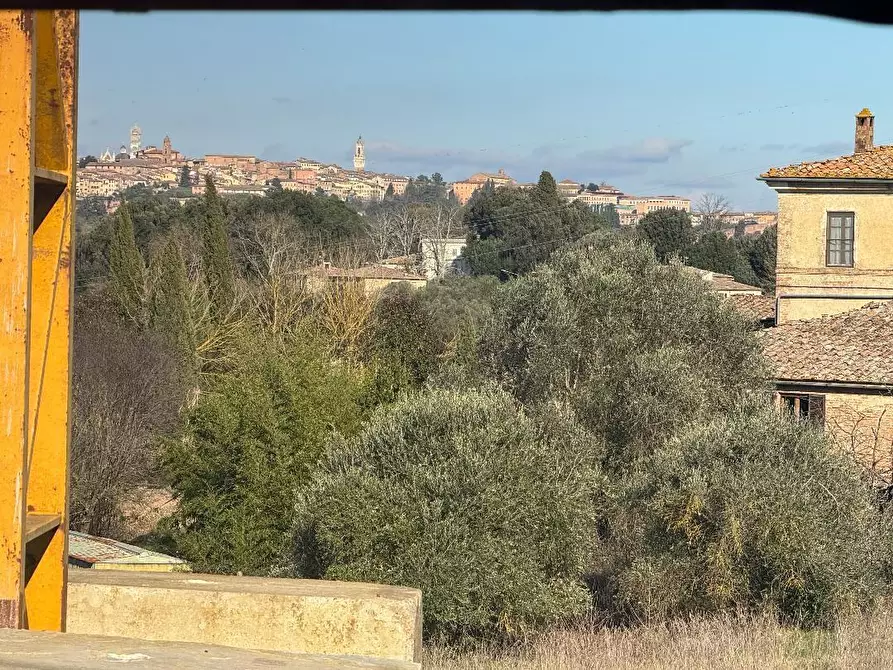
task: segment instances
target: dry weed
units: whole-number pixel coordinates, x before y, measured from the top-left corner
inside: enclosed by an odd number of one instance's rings
[[[873,614],[844,621],[833,631],[808,631],[781,626],[769,619],[738,620],[733,618],[715,618],[623,629],[580,629],[550,633],[516,651],[493,652],[482,648],[472,652],[458,653],[442,648],[428,648],[423,667],[428,670],[693,670],[722,668],[731,670],[796,669],[812,670],[893,667],[893,625],[886,607]]]

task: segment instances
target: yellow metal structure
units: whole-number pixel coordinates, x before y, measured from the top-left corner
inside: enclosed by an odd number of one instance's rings
[[[0,10],[0,627],[64,631],[67,576],[68,449],[70,438],[71,311],[73,302],[73,248],[78,17],[75,10]]]

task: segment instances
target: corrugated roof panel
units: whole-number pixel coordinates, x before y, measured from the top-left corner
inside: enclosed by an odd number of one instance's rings
[[[93,536],[75,531],[69,531],[69,557],[88,564],[104,563],[129,564],[133,563],[146,564],[186,564],[184,560],[110,539]]]

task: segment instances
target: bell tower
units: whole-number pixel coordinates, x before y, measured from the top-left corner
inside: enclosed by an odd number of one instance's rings
[[[134,124],[130,132],[130,154],[133,159],[141,149],[141,145],[142,131],[138,125]]]
[[[361,136],[356,140],[355,149],[353,160],[354,170],[360,172],[364,171],[365,163],[365,155],[364,142]]]

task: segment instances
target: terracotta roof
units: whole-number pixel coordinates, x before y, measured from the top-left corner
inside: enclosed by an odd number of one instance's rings
[[[727,296],[731,305],[749,321],[760,322],[768,320],[774,320],[775,316],[775,301],[774,297],[767,295],[760,295],[740,293]]]
[[[866,151],[827,160],[801,163],[780,168],[772,168],[760,176],[763,178],[830,178],[853,179],[888,179],[893,180],[893,145],[882,145]]]
[[[715,275],[711,283],[715,291],[723,291],[736,292],[755,295],[754,292],[758,291],[762,294],[762,290],[758,287],[738,282],[728,275]]]
[[[762,292],[759,287],[749,285],[738,282],[730,275],[719,273],[690,266],[686,266],[686,268],[698,274],[704,280],[710,283],[711,288],[716,291],[755,292]]]
[[[757,335],[763,346],[764,353],[772,366],[776,379],[875,384],[893,384],[893,304],[874,302],[860,309],[814,319],[790,322],[761,331]]]

